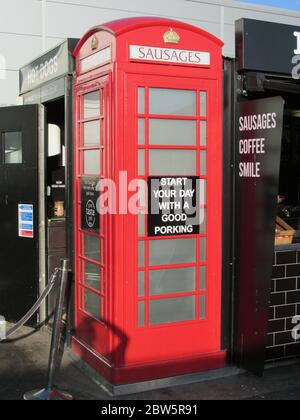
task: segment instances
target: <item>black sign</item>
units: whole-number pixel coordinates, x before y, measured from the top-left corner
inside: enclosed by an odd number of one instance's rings
[[[50,81],[67,74],[71,74],[74,70],[74,60],[72,53],[78,41],[77,39],[68,39],[50,51],[46,53],[29,64],[20,69],[19,75],[20,85],[20,94],[23,94],[32,90]]]
[[[98,203],[99,195],[99,177],[91,177],[87,176],[81,178],[81,225],[82,229],[90,232],[99,233],[100,225],[100,218],[98,209],[99,201]]]
[[[148,185],[148,191],[149,195],[148,200],[148,235],[152,237],[188,235],[191,234],[199,234],[200,230],[200,220],[199,216],[200,204],[200,179],[196,177],[182,177],[173,177],[149,178]]]
[[[239,103],[237,107],[236,146],[237,153],[236,188],[236,273],[238,294],[236,315],[237,321],[237,331],[235,351],[238,363],[244,368],[258,374],[263,372],[265,361],[265,350],[267,343],[267,336],[269,305],[275,237],[275,225],[277,206],[277,199],[279,179],[284,102],[281,97]]]
[[[296,67],[300,60],[296,60],[300,53],[300,27],[268,22],[249,19],[242,19],[236,22],[236,45],[237,67],[238,71],[246,70],[250,71],[267,72],[292,75],[292,72],[298,72]]]

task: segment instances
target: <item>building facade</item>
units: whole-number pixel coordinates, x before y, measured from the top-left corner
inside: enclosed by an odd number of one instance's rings
[[[225,56],[234,57],[235,45],[234,22],[242,17],[288,24],[298,26],[300,21],[300,14],[286,10],[254,5],[232,0],[167,0],[163,2],[156,0],[149,2],[134,0],[127,2],[122,0],[2,0],[0,21],[1,25],[0,40],[0,105],[13,105],[17,103],[19,90],[18,73],[19,68],[66,38],[79,38],[85,33],[87,29],[100,23],[122,18],[138,16],[157,16],[179,20],[201,28],[213,34],[224,41],[225,45],[223,52]]]

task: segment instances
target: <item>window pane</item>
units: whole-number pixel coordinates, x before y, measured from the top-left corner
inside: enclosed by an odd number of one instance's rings
[[[188,297],[169,299],[153,300],[149,302],[150,316],[150,324],[154,325],[185,321],[195,320],[195,297],[191,296],[192,297]]]
[[[149,98],[150,114],[168,115],[196,116],[196,92],[191,90],[167,89],[158,89],[151,88],[149,91]]]
[[[145,88],[138,88],[138,113],[141,114],[145,114]]]
[[[207,286],[206,285],[206,267],[200,267],[200,289],[201,291],[205,291]]]
[[[145,236],[146,233],[145,228],[145,214],[139,214],[138,217],[138,235],[141,237]]]
[[[187,263],[194,263],[196,260],[196,240],[193,238],[189,239],[183,239],[161,240],[149,241],[149,262],[151,266],[162,265],[167,265]]]
[[[144,267],[145,265],[145,243],[141,241],[139,241],[138,246],[138,266],[140,267]]]
[[[95,318],[99,320],[101,319],[100,316],[100,296],[99,296],[88,290],[85,290],[85,294],[84,298],[85,302],[85,308],[84,306],[85,311],[92,315]]]
[[[138,144],[141,145],[145,145],[145,119],[139,118],[138,121]]]
[[[88,118],[100,116],[100,91],[95,91],[84,95],[84,118]]]
[[[100,145],[100,122],[98,119],[97,121],[93,121],[85,123],[84,124],[84,146],[96,146]]]
[[[202,117],[206,117],[207,115],[207,92],[203,92],[205,91],[201,92],[200,93],[200,116]]]
[[[89,235],[84,234],[84,255],[87,259],[88,258],[97,262],[100,262],[100,239],[96,237]]]
[[[201,320],[206,319],[206,297],[205,295],[201,295],[200,298],[200,318]]]
[[[145,174],[145,151],[143,150],[139,150],[138,153],[138,176],[144,176]]]
[[[201,208],[200,211],[200,234],[205,234],[207,229],[206,224],[206,210],[205,208]]]
[[[22,133],[20,132],[8,132],[10,133],[5,133],[3,134],[4,144],[5,150],[4,163],[9,164],[21,164],[23,163],[22,140]]]
[[[157,295],[195,292],[195,283],[196,273],[195,268],[184,268],[180,269],[160,270],[150,271],[149,275],[149,279],[150,295],[152,296]]]
[[[149,165],[149,169],[150,175],[196,175],[196,151],[180,150],[152,150],[149,152],[150,158]]]
[[[202,176],[206,176],[207,174],[207,156],[206,151],[201,151],[200,154],[200,172]]]
[[[149,124],[149,141],[151,145],[185,145],[192,146],[196,145],[196,122],[194,121],[176,120],[150,119]]]
[[[200,205],[206,205],[207,194],[206,193],[206,180],[202,179],[200,181]]]
[[[143,272],[138,272],[138,296],[140,297],[144,297],[145,295],[145,273]]]
[[[100,291],[100,267],[97,266],[93,264],[86,262],[85,263],[85,284],[90,287],[98,291]]]
[[[207,122],[205,121],[201,121],[200,124],[200,144],[202,147],[206,147],[207,143]]]
[[[100,150],[90,150],[82,152],[84,153],[84,174],[87,175],[100,175]]]
[[[206,246],[206,238],[200,238],[200,262],[206,262],[206,251],[207,253]]]
[[[145,306],[144,302],[139,302],[138,305],[138,326],[140,327],[144,327],[145,323]]]

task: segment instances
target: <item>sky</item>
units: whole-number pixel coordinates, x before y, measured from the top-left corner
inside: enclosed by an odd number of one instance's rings
[[[255,4],[263,5],[267,5],[273,7],[277,7],[292,10],[300,11],[300,0],[238,0],[238,1]]]

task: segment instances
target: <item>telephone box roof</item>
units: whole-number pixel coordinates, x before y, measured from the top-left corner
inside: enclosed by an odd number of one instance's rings
[[[213,42],[221,46],[225,45],[222,41],[213,35],[199,28],[189,24],[182,22],[176,20],[156,17],[134,17],[132,18],[127,18],[116,20],[99,25],[92,28],[84,35],[77,45],[74,51],[74,56],[77,56],[81,48],[88,39],[94,34],[103,31],[109,32],[116,37],[117,37],[123,34],[137,29],[155,26],[168,26],[185,29],[203,36],[209,39]]]

